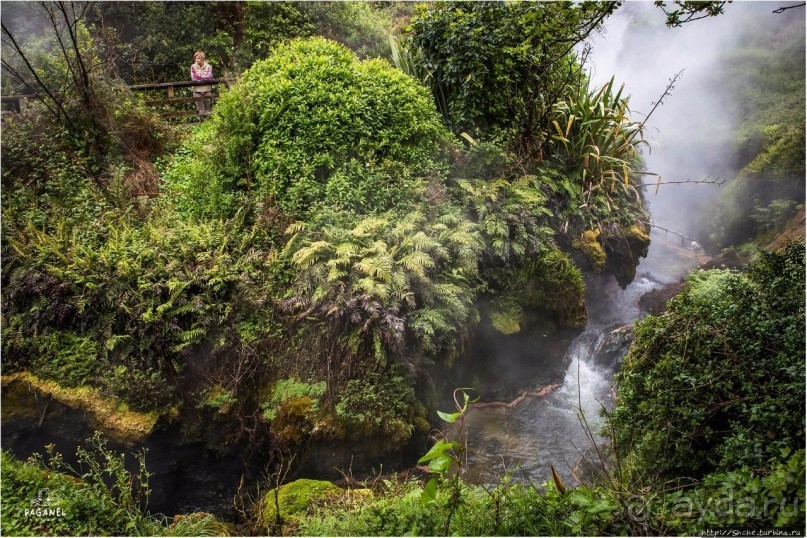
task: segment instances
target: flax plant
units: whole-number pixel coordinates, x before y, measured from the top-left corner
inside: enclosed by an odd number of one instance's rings
[[[581,86],[575,94],[555,105],[551,124],[555,131],[551,133],[550,143],[553,153],[581,182],[585,193],[589,195],[599,189],[610,198],[619,184],[627,195],[632,191],[639,197],[630,181],[637,174],[636,167],[640,160],[639,148],[647,143],[643,138],[643,124],[631,120],[627,97],[623,96],[624,85],[615,91],[614,78],[598,89],[590,90],[588,86]]]

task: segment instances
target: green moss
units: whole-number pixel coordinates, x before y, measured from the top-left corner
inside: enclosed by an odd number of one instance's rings
[[[219,413],[224,414],[228,413],[237,402],[236,398],[232,392],[217,384],[211,387],[207,390],[198,406],[199,408],[206,407],[216,409]]]
[[[600,272],[604,269],[607,258],[605,251],[599,240],[600,236],[600,232],[596,230],[587,230],[583,232],[581,239],[577,240],[573,242],[573,247],[581,251],[587,258],[596,271]]]
[[[280,517],[286,521],[304,513],[312,502],[329,496],[342,491],[342,489],[330,482],[310,479],[299,479],[269,491],[263,498],[263,519],[266,524],[271,525],[277,520],[279,505]]]
[[[645,244],[649,245],[650,239],[646,226],[641,226],[637,224],[634,224],[623,229],[622,232],[627,240]]]
[[[119,405],[118,400],[101,394],[98,390],[87,387],[68,388],[51,381],[41,379],[27,372],[23,372],[2,377],[3,392],[14,391],[19,387],[27,387],[53,399],[70,408],[83,411],[89,418],[91,424],[114,440],[125,444],[129,444],[142,440],[150,434],[161,416],[169,416],[176,413],[176,409],[172,408],[158,412],[141,413],[129,410]],[[9,410],[3,409],[4,417],[8,416],[6,413],[25,414],[24,410]]]
[[[521,329],[521,322],[523,321],[524,313],[520,306],[516,304],[507,304],[500,310],[495,310],[490,312],[491,321],[494,328],[501,333],[506,335],[518,333]]]
[[[304,397],[310,402],[310,411],[315,413],[318,409],[318,403],[321,396],[325,393],[326,385],[324,381],[313,383],[309,383],[292,379],[282,379],[277,381],[271,391],[271,395],[268,400],[261,405],[262,409],[264,410],[263,415],[267,420],[274,420],[285,403],[290,400]]]
[[[493,284],[503,290],[491,300],[492,307],[489,314],[494,327],[504,334],[512,334],[529,327],[532,322],[549,320],[562,327],[579,327],[586,323],[586,313],[584,299],[585,287],[581,272],[567,255],[557,248],[552,248],[523,264],[513,268],[500,268],[488,271],[487,276]]]

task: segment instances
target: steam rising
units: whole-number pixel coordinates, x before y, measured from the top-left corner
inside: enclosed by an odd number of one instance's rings
[[[625,83],[634,119],[641,121],[662,95],[669,80],[683,70],[682,76],[649,121],[645,136],[650,143],[650,151],[645,150],[646,170],[662,175],[661,181],[703,180],[709,178],[730,180],[736,175],[738,166],[733,140],[733,132],[738,122],[735,89],[729,85],[725,59],[751,35],[773,35],[783,17],[804,17],[803,8],[780,14],[771,14],[774,8],[793,3],[739,2],[726,6],[726,14],[674,28],[666,28],[663,13],[650,2],[625,3],[606,23],[604,33],[592,39],[593,54],[590,59],[592,80],[598,87],[614,76],[617,83]],[[708,210],[719,190],[717,185],[696,184],[692,185],[661,185],[657,195],[653,185],[647,191],[653,222],[693,237],[697,235],[698,221]],[[658,179],[654,176],[645,176],[644,183],[653,183]]]

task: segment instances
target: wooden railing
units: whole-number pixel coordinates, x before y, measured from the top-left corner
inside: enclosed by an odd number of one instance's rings
[[[197,110],[176,110],[176,106],[204,100],[211,100],[211,103],[216,100],[216,91],[211,91],[209,96],[186,96],[178,97],[176,90],[188,88],[192,91],[193,86],[216,86],[223,84],[229,87],[230,83],[236,80],[235,78],[221,78],[208,81],[186,81],[148,84],[131,85],[127,87],[132,91],[145,92],[165,93],[166,98],[146,99],[145,104],[151,107],[167,107],[171,109],[160,113],[161,118],[168,119],[201,117]],[[25,109],[29,99],[36,99],[37,95],[29,94],[24,95],[4,96],[0,97],[0,103],[10,105],[10,110],[3,110],[4,113],[18,113]]]
[[[208,100],[215,101],[216,97],[215,92],[210,92],[210,95],[204,96],[176,97],[176,89],[192,88],[196,86],[216,86],[220,84],[225,84],[228,88],[230,83],[236,80],[235,78],[221,78],[208,81],[187,81],[150,84],[132,85],[128,88],[133,91],[143,91],[166,92],[166,98],[146,100],[145,105],[153,107],[162,107],[167,105],[172,108],[176,105],[180,105],[199,101]],[[179,111],[174,110],[161,113],[161,117],[165,119],[187,118],[192,117],[199,116],[198,111]]]
[[[11,104],[11,110],[3,110],[3,112],[20,112],[25,109],[27,100],[29,99],[36,98],[36,96],[32,94],[25,94],[27,95],[4,96],[0,97],[0,103],[5,104]]]

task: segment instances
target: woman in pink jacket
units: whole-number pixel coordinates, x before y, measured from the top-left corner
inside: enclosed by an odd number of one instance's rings
[[[212,66],[205,61],[205,54],[201,51],[197,51],[194,55],[194,62],[190,67],[192,81],[208,81],[213,79]],[[196,101],[196,105],[199,115],[208,115],[210,112],[211,98],[209,97],[213,87],[209,85],[192,86],[194,97],[206,97],[203,99]]]

